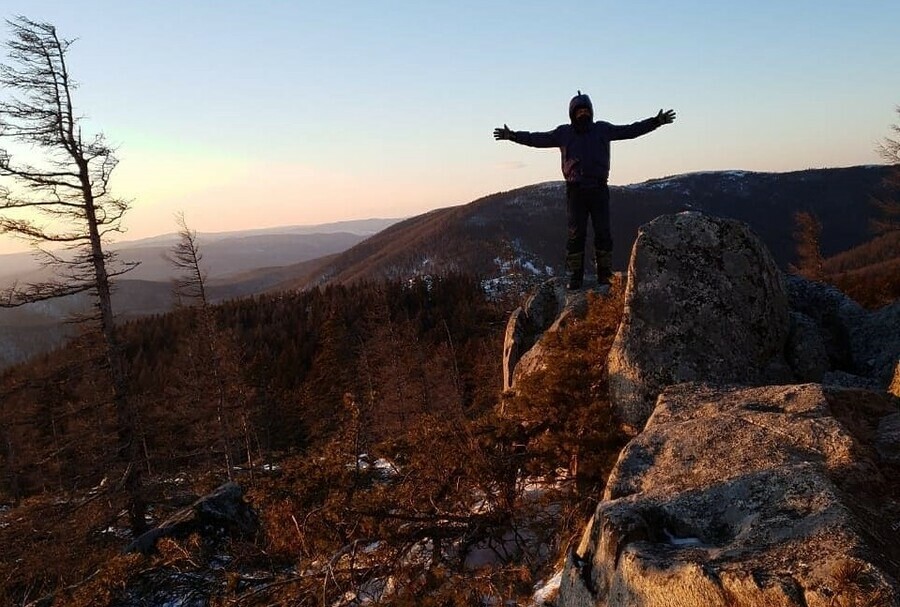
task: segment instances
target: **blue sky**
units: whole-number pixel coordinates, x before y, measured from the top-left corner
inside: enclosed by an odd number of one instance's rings
[[[195,230],[215,231],[371,217],[407,216],[535,182],[560,179],[558,151],[526,148],[492,140],[491,131],[506,122],[513,129],[548,130],[567,120],[567,102],[578,88],[592,96],[596,118],[625,124],[674,107],[678,121],[641,139],[614,144],[611,183],[621,184],[690,171],[724,169],[779,171],[880,162],[873,149],[896,120],[895,106],[900,103],[900,1],[614,2],[422,2],[172,1],[149,2],[6,0],[3,17],[20,14],[54,23],[63,37],[79,39],[70,52],[70,67],[80,85],[75,102],[87,121],[119,146],[120,164],[112,184],[118,194],[135,200],[125,222],[131,239],[174,230],[173,213],[182,210]],[[15,246],[0,238],[0,252]]]

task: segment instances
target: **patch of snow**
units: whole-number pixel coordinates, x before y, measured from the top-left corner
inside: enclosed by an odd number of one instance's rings
[[[357,463],[350,462],[345,466],[349,469],[357,469],[361,471],[367,471],[371,470],[379,476],[383,480],[388,480],[393,478],[400,474],[400,469],[395,463],[384,457],[379,458],[374,461],[370,461],[370,457],[367,453],[359,454]]]
[[[110,526],[100,532],[101,535],[110,535],[119,539],[132,539],[132,534],[130,529],[120,527]]]
[[[535,275],[540,275],[541,271],[530,261],[526,260],[524,261],[520,261],[520,266],[529,271]]]
[[[667,540],[670,545],[683,547],[688,546],[702,546],[703,542],[699,538],[691,537],[679,538],[673,535],[668,529],[664,528],[663,531],[666,536]]]
[[[472,546],[466,554],[463,566],[468,570],[476,570],[486,566],[511,562],[526,551],[534,553],[538,547],[536,534],[525,525],[516,524],[503,534],[502,538],[489,538]]]
[[[278,465],[274,464],[263,464],[259,467],[264,471],[270,472],[273,471],[277,471],[281,469],[282,468]]]
[[[384,458],[378,458],[371,466],[379,473],[382,478],[393,478],[400,474],[400,469],[392,462]]]
[[[541,607],[554,604],[553,600],[557,594],[560,586],[563,571],[560,568],[549,580],[539,582],[534,587],[534,593],[531,598],[531,605],[534,607]]]
[[[432,560],[434,552],[434,544],[432,539],[425,539],[418,542],[410,548],[405,557],[403,562],[408,565],[421,565],[426,569],[430,569],[432,565]]]
[[[176,476],[167,478],[162,481],[166,483],[178,485],[186,483],[187,479],[186,475],[182,472],[177,474]]]
[[[332,604],[333,607],[354,607],[360,605],[376,604],[381,602],[395,592],[396,588],[396,584],[392,576],[387,578],[377,578],[363,583],[354,591],[346,591],[342,597]]]
[[[370,554],[376,551],[381,547],[382,543],[381,541],[375,541],[366,546],[361,551],[366,554]]]

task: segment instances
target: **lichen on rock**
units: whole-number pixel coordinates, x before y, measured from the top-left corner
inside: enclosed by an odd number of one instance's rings
[[[852,561],[868,580],[844,599],[863,601],[877,596],[896,597],[885,605],[896,605],[897,581],[869,540],[836,478],[853,474],[865,482],[877,482],[876,466],[862,456],[859,444],[833,416],[822,387],[815,384],[745,388],[724,388],[693,384],[667,387],[645,429],[622,452],[601,501],[576,550],[569,556],[560,591],[559,607],[704,605],[710,607],[741,605],[818,606],[867,603],[835,603],[837,569]],[[897,544],[899,531],[881,529],[885,545]]]
[[[768,250],[743,222],[690,212],[660,217],[642,227],[632,250],[625,299],[625,313],[609,358],[611,398],[622,420],[639,429],[650,415],[658,393],[666,386],[688,381],[755,383],[786,379],[783,353],[789,330],[789,310],[782,277]]]

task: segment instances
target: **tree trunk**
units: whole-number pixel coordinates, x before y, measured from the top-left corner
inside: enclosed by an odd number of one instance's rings
[[[7,430],[5,428],[0,435],[0,440],[5,448],[5,456],[7,472],[9,479],[10,491],[14,506],[18,506],[21,499],[21,494],[18,474],[16,469],[15,454],[15,450]]]
[[[91,247],[91,254],[96,281],[97,303],[100,314],[100,323],[106,349],[106,356],[112,382],[114,407],[116,414],[116,430],[118,442],[117,459],[126,468],[121,483],[128,496],[128,509],[130,526],[135,537],[146,531],[147,525],[145,517],[146,509],[142,488],[142,474],[140,449],[137,438],[137,416],[127,390],[127,374],[123,352],[118,336],[111,301],[111,288],[102,248],[102,243],[86,161],[79,159],[79,166]]]

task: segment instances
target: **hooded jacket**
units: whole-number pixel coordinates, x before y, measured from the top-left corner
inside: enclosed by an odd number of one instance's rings
[[[588,95],[579,94],[571,100],[569,108],[570,124],[561,125],[548,132],[515,131],[511,133],[511,140],[522,145],[539,148],[547,148],[556,147],[560,149],[562,173],[567,182],[586,186],[601,185],[607,183],[610,167],[610,141],[635,138],[655,130],[659,125],[655,117],[650,118],[627,125],[615,125],[602,121],[593,122],[584,129],[576,129],[573,123],[575,111],[580,107],[587,107],[593,109]]]

